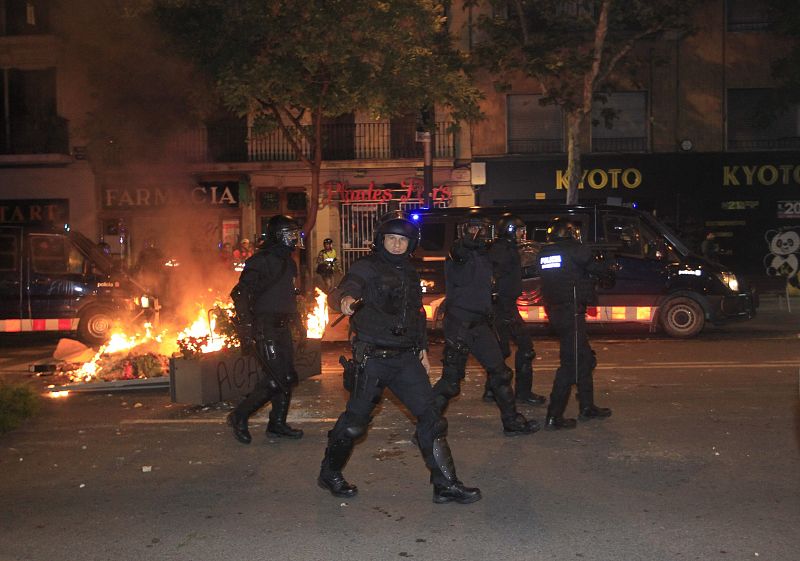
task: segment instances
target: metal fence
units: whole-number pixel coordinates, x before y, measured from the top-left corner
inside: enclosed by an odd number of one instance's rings
[[[231,162],[295,161],[299,159],[289,139],[280,129],[267,134],[259,133],[243,124],[237,125],[210,125],[176,134],[166,141],[162,153],[192,162]],[[343,123],[322,125],[322,155],[324,160],[375,160],[423,158],[423,144],[416,141],[416,127],[405,123],[380,122],[376,123]],[[438,122],[432,132],[432,149],[434,158],[453,158],[455,154],[455,137],[452,128],[453,122]],[[108,146],[104,155],[107,164],[122,160],[126,147],[123,139]],[[298,133],[293,138],[301,148],[305,157],[311,157],[310,147],[304,136]]]
[[[383,214],[396,209],[407,211],[419,208],[421,201],[417,200],[402,202],[342,202],[340,207],[341,227],[341,246],[342,266],[345,273],[354,261],[370,253],[376,225],[378,220]],[[448,201],[434,201],[434,206],[438,208],[448,206]]]

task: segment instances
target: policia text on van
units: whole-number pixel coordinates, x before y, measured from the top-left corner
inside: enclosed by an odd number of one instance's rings
[[[599,323],[633,322],[647,324],[654,330],[660,328],[673,337],[692,337],[700,333],[706,322],[719,323],[733,319],[748,319],[754,316],[758,303],[755,294],[745,286],[743,280],[721,266],[693,253],[675,234],[649,214],[625,207],[586,204],[573,206],[549,204],[481,208],[482,213],[496,221],[505,213],[510,212],[526,221],[529,243],[523,248],[522,261],[532,263],[539,247],[546,241],[547,227],[556,217],[564,217],[579,225],[585,243],[597,253],[617,260],[616,282],[613,288],[598,288],[598,303],[587,310],[587,321]],[[420,222],[421,242],[415,256],[422,280],[425,307],[429,323],[440,327],[443,314],[444,288],[443,264],[455,236],[456,225],[470,208],[416,210],[412,217]],[[518,302],[521,316],[528,322],[545,323],[547,319],[540,297],[539,279],[526,277],[523,281],[523,293]]]
[[[0,225],[0,333],[36,331],[77,331],[80,338],[90,344],[99,344],[108,338],[115,319],[157,319],[158,303],[145,295],[143,289],[128,276],[115,268],[111,260],[93,243],[79,232],[62,229]]]

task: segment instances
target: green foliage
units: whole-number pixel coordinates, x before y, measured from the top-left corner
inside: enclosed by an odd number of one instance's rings
[[[38,395],[27,385],[0,383],[0,434],[5,433],[17,427],[26,419],[34,415],[39,407]]]
[[[267,3],[262,0],[155,0],[154,16],[176,41],[179,49],[212,78],[228,107],[242,115],[257,109],[268,118],[277,119],[279,109],[297,118],[313,112],[320,117],[333,117],[359,110],[370,110],[386,116],[417,110],[434,102],[450,105],[459,117],[477,117],[479,92],[471,86],[465,73],[465,59],[452,45],[437,3],[427,0],[399,0],[388,2],[369,0],[277,0]]]
[[[655,2],[651,0],[517,0],[509,3],[505,0],[472,0],[469,5],[488,8],[477,20],[477,29],[483,39],[475,50],[478,62],[487,68],[502,82],[517,71],[538,80],[544,96],[543,102],[561,106],[568,113],[586,110],[584,93],[587,80],[593,92],[610,86],[609,80],[617,65],[625,61],[637,43],[657,38],[667,32],[686,32],[690,30],[691,11],[700,0],[672,0]],[[604,4],[608,5],[607,28],[600,17]]]
[[[628,68],[622,68],[634,59],[635,47],[643,42],[658,38],[669,31],[676,37],[690,31],[692,10],[701,0],[493,0],[467,0],[466,5],[479,10],[475,33],[479,44],[475,50],[476,61],[490,71],[501,86],[520,74],[534,79],[538,82],[542,95],[541,103],[559,105],[566,115],[569,188],[567,194],[567,203],[577,203],[577,185],[581,176],[580,152],[581,130],[592,109],[593,101],[604,91],[614,91],[616,74],[631,76],[632,63]],[[603,117],[606,126],[611,126],[614,117],[613,112],[605,111]]]

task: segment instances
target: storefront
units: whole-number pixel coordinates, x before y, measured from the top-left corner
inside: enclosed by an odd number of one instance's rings
[[[794,242],[800,231],[800,155],[796,152],[755,152],[747,153],[588,155],[583,158],[584,174],[579,196],[580,202],[597,201],[631,205],[654,212],[696,249],[707,231],[714,232],[721,249],[721,262],[753,276],[771,276],[781,269],[790,277],[797,274],[798,246]],[[479,194],[479,204],[488,205],[537,200],[563,201],[566,197],[566,158],[532,159],[503,158],[486,159],[487,183]]]
[[[215,256],[222,244],[229,243],[233,246],[238,243],[241,231],[240,182],[236,180],[216,181],[199,181],[193,184],[128,186],[119,182],[103,186],[100,191],[101,201],[100,219],[102,227],[103,241],[109,245],[113,255],[132,267],[135,263],[135,256],[147,245],[157,245],[166,256],[208,258]]]

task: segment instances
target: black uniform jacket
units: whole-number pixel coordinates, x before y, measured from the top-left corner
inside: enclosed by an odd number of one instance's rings
[[[247,260],[241,274],[237,288],[246,295],[250,305],[250,313],[254,316],[270,315],[279,314],[284,315],[297,313],[294,280],[297,274],[297,267],[293,259],[289,248],[281,244],[270,244]]]
[[[540,252],[538,259],[539,273],[542,279],[542,294],[546,305],[553,306],[558,305],[573,304],[574,293],[577,297],[576,305],[581,306],[589,305],[594,301],[595,293],[595,280],[591,277],[603,275],[607,269],[605,265],[595,260],[590,249],[579,242],[570,238],[545,245]]]
[[[351,326],[355,333],[357,340],[384,348],[410,348],[427,349],[426,319],[422,304],[420,277],[408,258],[404,258],[390,261],[382,252],[377,251],[354,262],[337,288],[329,294],[328,300],[331,307],[340,311],[340,302],[346,295],[363,301],[363,306],[351,318]]]
[[[492,310],[493,267],[486,250],[482,248],[476,249],[464,247],[458,240],[454,245],[445,263],[446,313],[451,314],[463,320],[471,320],[489,316]]]

